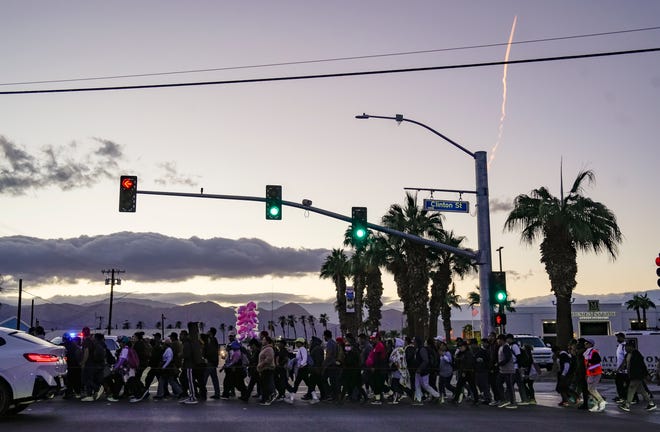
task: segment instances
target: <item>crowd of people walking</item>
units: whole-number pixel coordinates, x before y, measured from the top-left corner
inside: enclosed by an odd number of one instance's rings
[[[195,404],[205,399],[239,400],[245,403],[256,397],[264,407],[280,400],[291,404],[298,398],[309,403],[354,401],[376,405],[397,404],[407,399],[415,406],[426,404],[465,403],[510,409],[536,404],[534,384],[541,371],[534,361],[531,346],[519,346],[512,336],[492,333],[482,341],[458,339],[452,346],[432,338],[410,337],[385,340],[381,333],[351,335],[335,338],[329,330],[324,331],[322,340],[314,335],[309,341],[298,337],[291,345],[284,339],[273,340],[267,332],[262,332],[259,339],[240,341],[231,333],[228,344],[221,350],[213,326],[205,333],[200,333],[198,322],[189,322],[185,331],[173,332],[164,338],[157,332],[148,341],[140,330],[131,337],[118,337],[119,348],[116,353],[109,352],[102,334],[91,334],[89,327],[83,329],[81,339],[64,336],[68,365],[64,397],[89,402],[103,398],[115,403],[123,398],[134,404],[150,398],[154,400],[175,399],[184,404]],[[607,403],[597,389],[603,372],[599,353],[591,339],[582,338],[571,342],[567,349],[555,349],[557,380],[556,390],[561,397],[560,406],[602,412]],[[618,333],[617,366],[617,401],[622,410],[628,411],[639,393],[647,402],[646,411],[655,410],[655,404],[644,380],[648,374],[642,355]],[[305,393],[299,396],[301,382],[305,384]],[[157,381],[155,394],[150,387]]]

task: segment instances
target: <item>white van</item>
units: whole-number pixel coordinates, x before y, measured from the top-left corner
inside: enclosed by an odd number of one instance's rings
[[[514,335],[514,339],[521,348],[525,345],[529,344],[533,347],[532,356],[535,362],[539,367],[544,368],[550,371],[553,366],[553,354],[551,348],[547,346],[540,337],[531,335]]]

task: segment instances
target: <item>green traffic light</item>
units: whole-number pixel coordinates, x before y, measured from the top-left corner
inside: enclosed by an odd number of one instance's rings
[[[495,293],[495,299],[497,303],[503,303],[506,301],[507,297],[507,296],[506,292],[502,291],[499,291]]]
[[[278,216],[280,212],[280,208],[276,206],[272,206],[269,208],[269,212],[272,217],[274,217]]]
[[[355,230],[355,237],[358,239],[363,239],[366,235],[366,230],[362,228],[359,228]]]

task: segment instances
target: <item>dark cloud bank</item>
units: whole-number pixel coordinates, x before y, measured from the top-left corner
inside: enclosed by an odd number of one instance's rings
[[[171,282],[182,281],[198,276],[217,278],[247,278],[267,275],[280,276],[297,276],[318,272],[329,251],[325,249],[300,249],[275,247],[259,239],[243,239],[234,240],[222,238],[201,239],[196,237],[185,239],[170,237],[154,233],[121,232],[109,235],[63,239],[43,239],[21,236],[0,237],[0,274],[16,279],[20,278],[32,285],[80,280],[92,280],[102,278],[101,270],[112,268],[126,270],[125,279],[147,282],[167,281]]]

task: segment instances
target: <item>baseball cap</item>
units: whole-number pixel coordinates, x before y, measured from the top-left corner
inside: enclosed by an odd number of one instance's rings
[[[620,337],[625,338],[625,334],[622,332],[619,332],[615,333],[616,338],[617,337]]]

